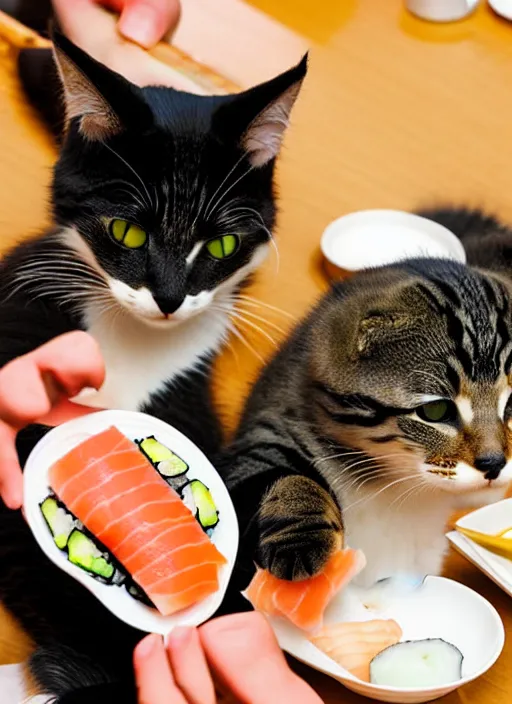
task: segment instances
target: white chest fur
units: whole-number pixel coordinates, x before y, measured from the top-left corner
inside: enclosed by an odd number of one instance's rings
[[[161,329],[152,327],[121,311],[101,313],[91,307],[86,316],[87,330],[97,341],[101,349],[106,368],[106,378],[103,387],[97,392],[88,390],[79,395],[80,402],[93,407],[128,410],[136,410],[149,400],[150,395],[162,389],[164,384],[185,371],[195,369],[204,355],[218,351],[227,335],[229,313],[207,310],[173,327]]]
[[[446,524],[456,504],[455,495],[419,489],[409,498],[404,497],[405,488],[400,485],[384,491],[378,496],[378,488],[372,491],[348,492],[343,498],[343,505],[348,508],[343,514],[347,544],[364,552],[368,565],[358,578],[358,583],[363,586],[370,586],[377,581],[392,575],[403,574],[419,576],[440,574],[447,545],[445,534]]]

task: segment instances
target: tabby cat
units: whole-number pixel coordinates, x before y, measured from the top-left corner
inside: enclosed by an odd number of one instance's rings
[[[65,98],[66,128],[51,190],[55,230],[19,245],[1,264],[0,366],[66,331],[87,330],[99,343],[106,365],[106,380],[99,392],[87,391],[81,399],[91,406],[145,411],[179,428],[210,456],[219,449],[220,428],[210,400],[209,380],[211,364],[231,329],[230,316],[241,297],[244,284],[264,258],[271,242],[275,213],[273,189],[274,165],[291,110],[306,72],[306,60],[277,78],[237,95],[204,97],[161,87],[139,88],[97,62],[63,37],[56,37],[56,59]],[[44,690],[63,697],[59,701],[135,702],[131,658],[133,646],[143,635],[119,622],[80,585],[56,568],[40,551],[22,516],[0,507],[0,599],[15,614],[38,645],[47,647],[34,656],[32,672]],[[22,461],[46,428],[33,427],[17,437]],[[49,102],[58,100],[57,94],[40,94],[53,83],[40,82],[38,96]]]
[[[512,230],[477,212],[445,210],[425,214],[456,232],[466,247],[468,266],[447,260],[417,259],[359,273],[347,281],[336,284],[298,328],[263,373],[250,397],[236,438],[224,459],[224,472],[237,507],[242,537],[239,572],[232,591],[246,587],[256,563],[284,579],[302,579],[319,572],[342,541],[365,552],[368,564],[359,579],[364,587],[395,574],[421,576],[441,572],[446,543],[443,531],[452,510],[462,502],[490,502],[502,497],[512,477]]]

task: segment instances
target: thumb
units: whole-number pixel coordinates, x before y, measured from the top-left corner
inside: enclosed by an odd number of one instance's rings
[[[180,19],[180,0],[126,0],[122,1],[116,0],[123,7],[118,27],[121,34],[126,38],[148,49],[152,47],[167,34],[175,29]]]

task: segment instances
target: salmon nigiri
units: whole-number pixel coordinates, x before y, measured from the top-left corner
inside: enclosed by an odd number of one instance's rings
[[[123,565],[163,615],[168,615],[202,600],[219,589],[218,570],[226,561],[201,528],[191,512],[176,493],[158,473],[136,446],[114,426],[82,442],[54,464],[50,470],[50,485],[61,501],[86,527]]]
[[[251,603],[255,609],[270,615],[283,616],[300,629],[310,632],[314,631],[322,626],[324,611],[333,597],[365,567],[366,561],[362,552],[346,548],[333,554],[322,572],[306,580],[294,581],[281,580],[264,570],[258,569],[244,595]]]

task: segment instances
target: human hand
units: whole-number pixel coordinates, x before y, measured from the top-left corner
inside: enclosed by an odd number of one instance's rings
[[[177,26],[180,16],[180,0],[53,0],[54,9],[63,31],[71,40],[99,61],[139,85],[168,85],[178,88],[176,72],[172,71],[160,61],[149,55],[144,49],[150,48]],[[113,10],[121,14],[119,19],[107,10]]]
[[[118,26],[119,32],[126,38],[146,48],[150,48],[176,28],[179,22],[181,10],[180,0],[96,0],[96,2],[112,10],[120,15]]]
[[[34,422],[41,422],[51,425],[56,425],[63,421],[93,411],[68,401],[86,387],[99,388],[103,383],[105,372],[99,348],[94,339],[84,332],[76,331],[58,337],[28,354],[13,360],[0,370],[0,496],[8,507],[15,509],[23,504],[22,477],[15,445],[17,431]]]
[[[288,701],[297,704],[323,704],[321,700],[309,686],[290,669],[269,624],[261,614],[253,612],[222,617],[211,621],[198,629],[188,628],[175,628],[169,636],[167,650],[160,636],[150,635],[140,642],[134,653],[135,672],[139,695],[139,704],[216,704],[216,698],[212,674],[235,699],[246,704],[281,704]]]

